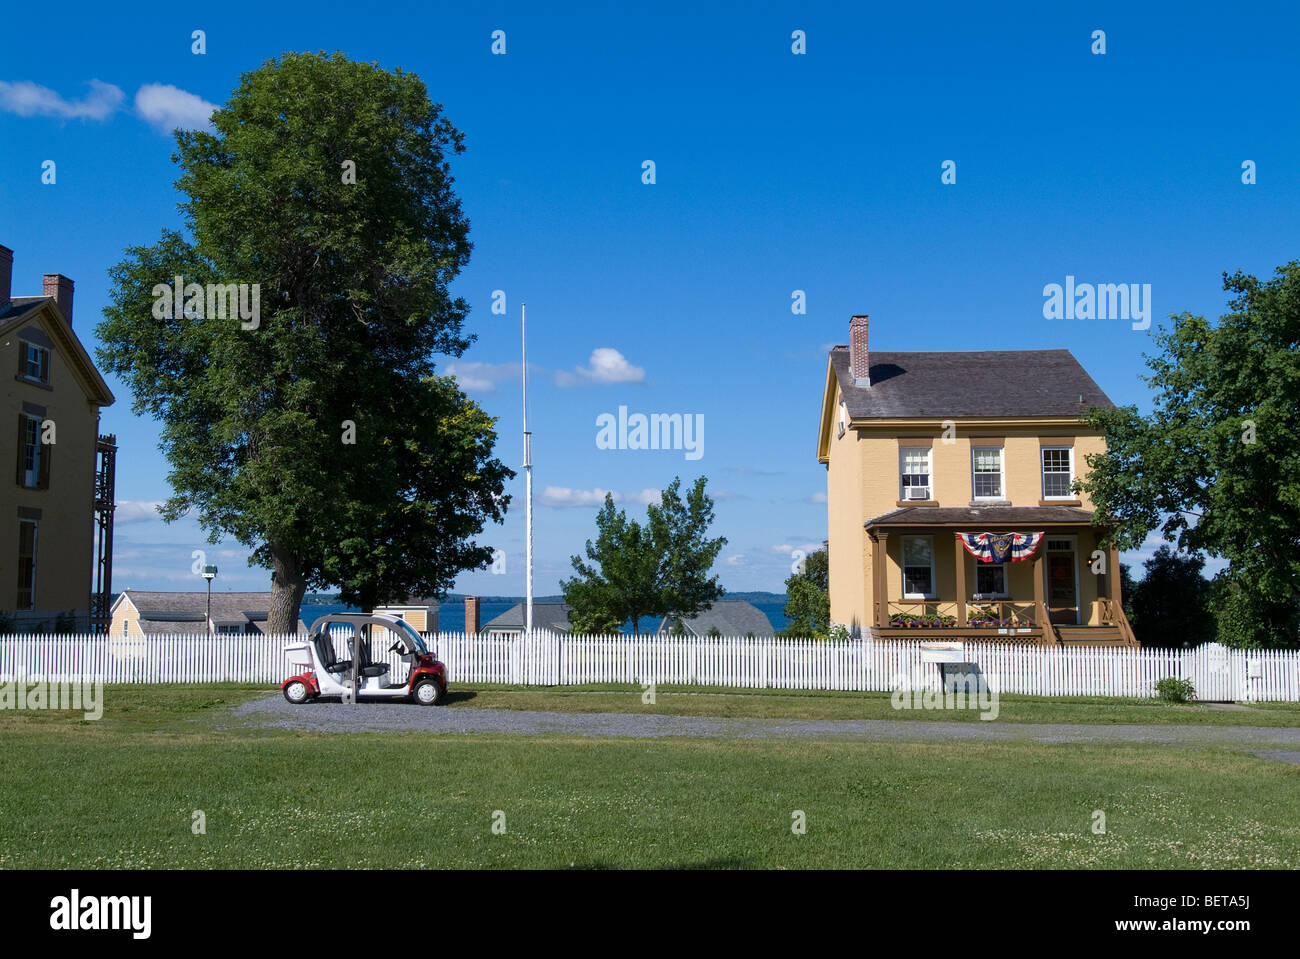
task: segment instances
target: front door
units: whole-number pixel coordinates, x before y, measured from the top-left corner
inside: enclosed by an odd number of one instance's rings
[[[1048,541],[1046,554],[1047,590],[1047,601],[1049,618],[1052,623],[1074,625],[1078,624],[1078,601],[1076,585],[1075,553],[1072,540]]]

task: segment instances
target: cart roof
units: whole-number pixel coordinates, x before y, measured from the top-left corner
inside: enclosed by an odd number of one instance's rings
[[[313,622],[309,630],[313,633],[324,627],[334,623],[358,626],[372,624],[399,630],[409,625],[400,617],[387,614],[341,613],[323,615]]]

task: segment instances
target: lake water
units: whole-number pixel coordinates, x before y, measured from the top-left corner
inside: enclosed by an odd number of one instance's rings
[[[464,601],[444,603],[439,610],[439,629],[446,632],[462,632],[464,628]],[[300,618],[309,627],[320,616],[336,613],[359,612],[356,608],[339,605],[305,605],[301,607]],[[782,602],[760,602],[753,604],[765,613],[776,631],[782,631],[790,622],[784,614]],[[481,622],[485,623],[506,612],[516,604],[512,602],[483,602],[480,608]],[[659,627],[659,619],[642,620],[642,633],[652,633]],[[631,635],[631,627],[625,627],[624,632]]]

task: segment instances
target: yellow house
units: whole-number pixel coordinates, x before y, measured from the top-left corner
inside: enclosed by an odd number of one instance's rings
[[[3,395],[4,420],[0,422],[0,461],[11,470],[0,505],[0,612],[17,631],[58,629],[60,617],[80,631],[88,628],[95,558],[94,521],[99,412],[115,399],[72,328],[73,281],[58,274],[45,274],[43,296],[11,297],[13,251],[0,245],[0,391]]]
[[[402,619],[419,632],[438,632],[440,604],[434,599],[426,597],[408,596],[403,602],[374,607],[374,612],[395,616]]]
[[[124,637],[172,635],[255,635],[265,633],[271,594],[266,592],[144,591],[127,588],[118,595],[111,608],[110,636]],[[297,633],[307,633],[307,627],[300,619],[297,625]]]
[[[817,458],[827,469],[830,621],[875,638],[979,639],[1054,644],[1139,645],[1122,610],[1117,551],[1100,546],[1103,529],[1093,525],[1092,503],[1073,486],[1087,467],[1087,457],[1105,450],[1104,436],[1083,423],[1084,410],[1114,405],[1068,351],[869,352],[867,315],[855,315],[850,321],[850,344],[830,350],[820,421]]]

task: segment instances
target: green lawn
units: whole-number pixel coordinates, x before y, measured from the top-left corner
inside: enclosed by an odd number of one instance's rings
[[[1300,768],[1218,748],[1121,745],[947,744],[694,740],[629,740],[405,734],[327,734],[215,728],[230,705],[265,691],[234,687],[110,687],[103,721],[87,722],[56,713],[0,713],[6,775],[0,778],[0,865],[7,867],[569,867],[1113,867],[1300,867]],[[1093,810],[1105,811],[1107,833],[1092,834]],[[807,834],[790,831],[794,811],[806,813]],[[206,835],[190,830],[195,809],[206,814]],[[491,831],[497,810],[504,812],[505,834]],[[479,695],[444,708],[472,708]]]
[[[889,693],[819,691],[747,690],[684,686],[658,686],[654,705],[644,703],[642,686],[619,685],[531,688],[482,684],[453,685],[448,708],[496,708],[574,712],[638,712],[715,717],[813,719],[906,719],[924,721],[981,721],[976,710],[933,711],[892,708]],[[1300,703],[1272,703],[1247,705],[1171,704],[1156,700],[1085,697],[1048,698],[1019,695],[999,696],[998,721],[1026,723],[1254,725],[1300,727]]]

